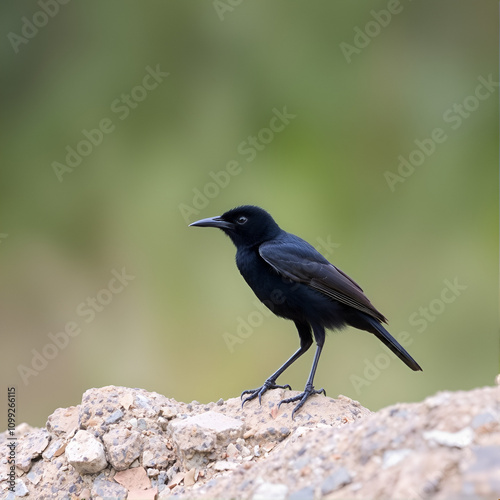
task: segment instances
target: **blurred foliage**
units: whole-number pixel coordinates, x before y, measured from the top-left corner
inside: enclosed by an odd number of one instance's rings
[[[442,389],[466,389],[492,383],[498,369],[498,86],[482,100],[472,98],[481,78],[497,80],[497,3],[444,1],[307,2],[203,2],[75,1],[61,5],[52,0],[1,3],[2,114],[0,139],[3,163],[0,187],[0,247],[0,298],[3,357],[0,369],[2,385],[18,387],[18,419],[39,426],[54,408],[78,404],[85,389],[112,384],[146,388],[186,401],[206,401],[238,396],[242,390],[260,385],[299,345],[294,324],[274,317],[251,317],[257,327],[230,352],[222,334],[237,335],[238,325],[257,309],[254,296],[236,271],[232,243],[218,231],[187,228],[187,222],[214,215],[245,202],[269,209],[281,226],[319,246],[321,240],[336,243],[327,257],[361,284],[372,301],[390,320],[391,333],[408,332],[412,342],[408,349],[425,370],[415,374],[398,361],[383,365],[381,343],[366,332],[329,333],[315,382],[331,396],[347,394],[373,410],[398,401],[415,401]],[[447,135],[412,173],[390,188],[385,173],[398,173],[399,156],[407,157],[438,127]],[[82,329],[43,368],[23,382],[18,367],[31,367],[33,351],[41,352],[70,321]],[[65,164],[68,147],[86,152],[83,130],[95,135],[89,154],[59,179],[52,164]],[[301,390],[312,360],[312,350],[279,380]],[[104,291],[114,271],[124,269],[134,278],[122,292],[110,296]],[[271,141],[267,128],[275,109],[296,115]],[[106,303],[88,324],[76,308],[97,294]],[[453,302],[439,304],[445,279],[467,286]],[[219,189],[212,177],[233,161],[237,162],[239,174],[219,177]],[[243,142],[260,133],[263,140],[254,154],[245,153]],[[429,304],[437,314],[417,326],[414,315]],[[364,373],[369,362],[382,364],[381,374]],[[374,378],[356,391],[353,376]],[[91,132],[107,119],[110,133]],[[145,80],[148,70],[170,75]],[[187,221],[180,211],[189,205],[193,210]],[[388,6],[398,6],[399,12],[388,15]],[[352,49],[349,62],[343,53]]]

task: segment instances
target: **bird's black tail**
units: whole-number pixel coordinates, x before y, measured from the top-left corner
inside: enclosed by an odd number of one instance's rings
[[[397,341],[377,320],[366,314],[361,313],[366,320],[373,328],[368,330],[372,333],[381,341],[410,368],[415,371],[422,371],[421,367]]]

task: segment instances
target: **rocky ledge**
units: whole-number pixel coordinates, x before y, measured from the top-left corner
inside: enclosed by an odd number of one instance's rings
[[[248,403],[242,411],[239,398],[205,404],[194,401],[188,404],[140,389],[109,386],[86,391],[79,406],[55,410],[42,429],[23,424],[16,427],[17,445],[13,449],[6,433],[0,434],[0,497],[8,499],[119,499],[138,500],[172,498],[220,498],[312,500],[318,498],[406,498],[410,499],[497,498],[500,494],[500,387],[487,387],[465,392],[441,392],[419,403],[398,404],[373,413],[344,395],[334,399],[318,395],[311,398],[292,420],[289,407],[278,409],[277,404],[284,396],[283,390],[275,390],[264,395],[261,407],[256,400]],[[9,458],[15,458],[15,468],[9,464]]]

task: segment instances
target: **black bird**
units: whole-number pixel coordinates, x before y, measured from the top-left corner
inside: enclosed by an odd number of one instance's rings
[[[325,329],[339,329],[349,325],[372,333],[397,355],[409,367],[416,372],[423,369],[382,325],[388,321],[371,303],[357,283],[329,262],[312,246],[304,240],[281,229],[268,212],[258,207],[247,205],[232,209],[220,216],[199,220],[190,226],[214,227],[221,229],[233,242],[237,248],[236,264],[243,277],[259,299],[276,315],[294,321],[300,338],[300,347],[290,358],[257,389],[244,391],[241,396],[248,394],[242,404],[259,396],[259,403],[266,390],[277,388],[292,388],[288,385],[276,385],[277,378],[294,362],[307,351],[312,344],[314,336],[317,346],[310,374],[303,393],[297,396],[282,400],[279,404],[299,401],[292,413],[292,417],[312,394],[325,393],[324,389],[315,390],[313,384],[314,377],[325,339]]]

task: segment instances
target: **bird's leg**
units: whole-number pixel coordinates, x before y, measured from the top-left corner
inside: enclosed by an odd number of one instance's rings
[[[313,362],[312,368],[305,387],[304,392],[298,395],[281,401],[278,406],[279,407],[284,403],[289,403],[299,401],[299,402],[296,406],[292,412],[292,419],[294,418],[294,414],[301,408],[309,397],[314,394],[318,394],[323,393],[326,397],[326,392],[323,388],[319,390],[314,390],[313,382],[318,363],[322,349],[323,345],[323,341],[317,342],[317,346]]]
[[[281,389],[287,388],[291,390],[291,388],[288,384],[284,385],[277,385],[276,382],[277,378],[294,362],[307,351],[312,344],[312,339],[310,335],[306,337],[301,336],[301,343],[300,347],[280,368],[267,379],[261,387],[251,390],[247,390],[243,391],[240,397],[241,399],[246,394],[250,395],[244,399],[242,403],[242,408],[245,403],[259,397],[259,404],[261,404],[261,397],[268,389],[283,388]],[[299,327],[299,334],[301,330]]]

